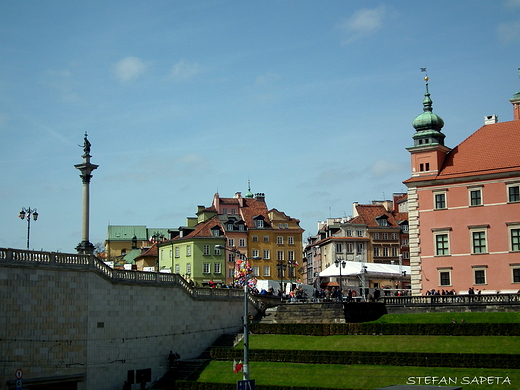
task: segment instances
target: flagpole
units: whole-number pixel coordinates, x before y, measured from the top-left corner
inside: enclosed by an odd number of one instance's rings
[[[244,317],[243,325],[244,329],[243,330],[244,334],[243,338],[244,348],[244,352],[243,359],[244,357],[243,370],[243,380],[249,380],[249,340],[248,323],[249,319],[248,306],[248,293],[247,278],[244,284],[244,314],[243,319]]]

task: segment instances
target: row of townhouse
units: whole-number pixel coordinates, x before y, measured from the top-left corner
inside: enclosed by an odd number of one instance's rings
[[[234,198],[223,198],[215,193],[211,207],[198,206],[196,218],[187,218],[187,225],[172,233],[170,239],[157,243],[159,271],[177,273],[199,286],[212,285],[233,285],[235,272],[241,260],[246,260],[255,278],[267,280],[276,280],[284,282],[300,280],[303,270],[300,265],[302,256],[301,250],[303,229],[299,225],[299,221],[275,209],[268,209],[265,200],[265,195],[261,193],[253,194],[249,191],[243,198],[239,191]]]
[[[342,218],[330,218],[323,222],[318,223],[318,233],[308,238],[304,249],[305,277],[305,283],[321,287],[319,273],[334,264],[339,267],[343,261],[349,261],[401,265],[409,265],[408,223],[406,194],[394,194],[394,201],[375,201],[370,205],[353,204],[353,216]],[[370,287],[378,287],[377,283],[369,286]]]

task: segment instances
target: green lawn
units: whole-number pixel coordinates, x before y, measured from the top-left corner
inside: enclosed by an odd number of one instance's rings
[[[372,323],[451,323],[452,319],[456,319],[457,323],[461,323],[463,319],[468,323],[520,323],[520,312],[481,313],[467,312],[469,313],[435,313],[413,314],[387,314]]]
[[[468,369],[409,367],[351,365],[322,365],[250,362],[250,379],[254,379],[257,385],[314,386],[332,389],[352,388],[357,389],[371,389],[398,384],[425,384],[427,377],[437,377],[437,382],[433,383],[431,378],[429,385],[457,385],[462,386],[464,390],[479,390],[516,389],[520,388],[520,370]],[[243,378],[241,373],[235,374],[232,369],[232,362],[212,361],[209,365],[201,374],[197,381],[208,382],[233,383]]]
[[[271,335],[253,335],[249,337],[250,349],[313,350],[336,351],[372,351],[417,352],[464,353],[504,353],[515,354],[520,353],[520,337],[514,336],[392,336],[319,336],[284,335],[275,334]],[[242,348],[242,344],[238,344],[236,348]]]

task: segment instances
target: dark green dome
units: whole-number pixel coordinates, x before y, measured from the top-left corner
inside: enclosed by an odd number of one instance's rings
[[[437,115],[433,113],[432,104],[428,90],[427,89],[423,103],[423,113],[417,116],[414,120],[412,124],[414,128],[418,131],[429,130],[434,130],[441,131],[444,125],[443,119]]]

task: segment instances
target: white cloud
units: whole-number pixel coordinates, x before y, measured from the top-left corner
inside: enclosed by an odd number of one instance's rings
[[[271,85],[275,83],[282,78],[281,77],[280,75],[276,73],[267,73],[262,75],[257,76],[255,81],[255,85],[260,86],[266,86]]]
[[[506,0],[505,5],[506,7],[513,8],[520,8],[520,0]]]
[[[497,28],[497,33],[499,38],[502,42],[506,44],[516,42],[520,42],[520,21],[515,21],[499,24]]]
[[[379,177],[384,176],[388,174],[401,171],[406,168],[400,164],[382,159],[375,161],[369,168],[370,172],[375,176]]]
[[[201,66],[197,63],[191,63],[183,59],[175,64],[171,69],[169,73],[169,78],[176,82],[181,82],[186,81],[199,74],[202,72]]]
[[[147,64],[137,57],[130,56],[125,58],[113,65],[113,70],[115,75],[120,81],[127,82],[135,80],[144,74],[148,66]]]
[[[357,11],[349,18],[338,25],[338,28],[344,32],[346,36],[342,44],[348,44],[358,39],[374,33],[381,29],[386,18],[388,17],[389,13],[387,9],[384,5],[381,5],[376,8],[370,9],[361,9]]]

